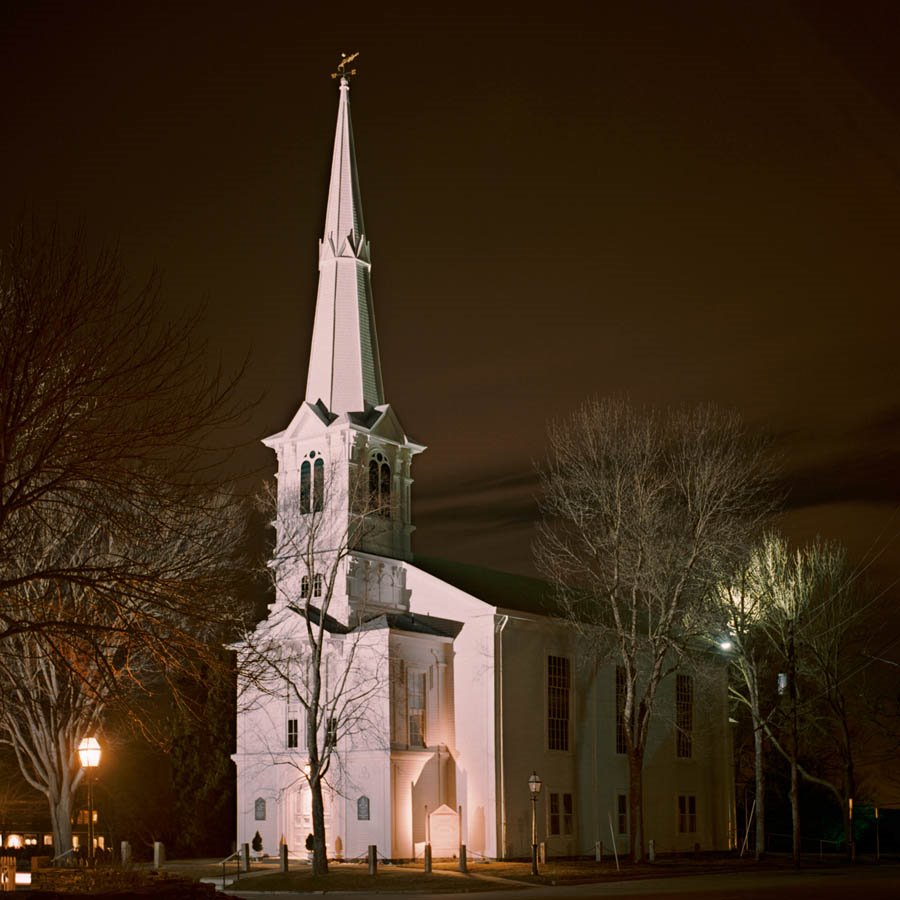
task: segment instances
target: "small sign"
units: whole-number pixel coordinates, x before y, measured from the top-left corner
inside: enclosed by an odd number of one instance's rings
[[[368,821],[370,818],[370,802],[368,796],[360,796],[357,801],[357,819],[360,821]]]
[[[442,805],[429,815],[429,829],[433,858],[453,858],[459,853],[459,818],[457,812],[446,805]]]

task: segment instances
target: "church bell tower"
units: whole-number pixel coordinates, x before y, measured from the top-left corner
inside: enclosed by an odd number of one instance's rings
[[[371,253],[364,223],[350,112],[350,82],[347,74],[339,73],[339,102],[323,235],[319,243],[319,278],[305,399],[286,430],[263,440],[277,454],[278,504],[276,527],[280,542],[294,522],[312,522],[319,516],[316,552],[327,553],[346,540],[351,548],[347,594],[352,608],[356,595],[365,594],[371,607],[403,608],[403,586],[393,584],[401,568],[390,561],[412,560],[411,460],[426,448],[408,439],[391,406],[385,400],[371,286]],[[287,596],[299,588],[287,574],[281,593]]]

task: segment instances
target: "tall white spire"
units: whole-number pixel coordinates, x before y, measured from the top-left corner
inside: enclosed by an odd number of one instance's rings
[[[342,76],[324,233],[320,243],[318,292],[305,400],[313,404],[321,400],[332,413],[358,412],[384,403],[382,380],[370,280],[370,248],[365,235],[349,106],[349,81]]]

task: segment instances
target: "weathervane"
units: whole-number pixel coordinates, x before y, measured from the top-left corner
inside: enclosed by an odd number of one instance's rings
[[[346,67],[360,55],[358,51],[348,55],[341,52],[341,62],[338,64],[336,72],[331,73],[331,78],[334,79],[339,77],[356,76],[356,70],[355,68],[347,70]]]

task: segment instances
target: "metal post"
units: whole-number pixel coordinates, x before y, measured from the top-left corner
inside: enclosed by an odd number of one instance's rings
[[[368,874],[373,876],[377,874],[377,845],[368,845]]]
[[[91,775],[91,770],[89,767],[87,776],[88,798],[88,863],[89,867],[93,867],[95,858],[94,851],[93,805],[92,789],[93,783]]]
[[[856,850],[854,832],[853,811],[853,799],[852,797],[848,799],[848,813],[849,839],[850,861],[855,863],[856,857]]]
[[[879,812],[879,808],[876,806],[874,810],[875,820],[876,853],[876,863],[880,863],[880,831]]]
[[[426,843],[424,850],[424,874],[432,874],[432,847],[430,843]]]
[[[539,873],[538,867],[537,846],[536,811],[537,795],[533,792],[531,796],[532,808],[532,857],[531,874],[536,877]]]

